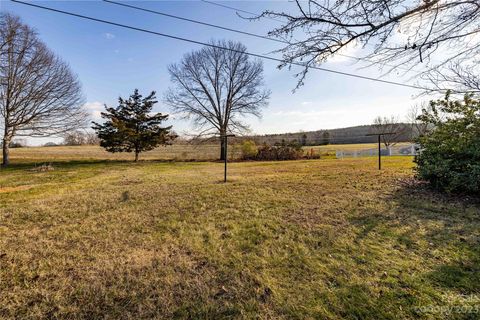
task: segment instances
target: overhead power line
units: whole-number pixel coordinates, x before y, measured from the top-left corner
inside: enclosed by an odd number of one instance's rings
[[[137,10],[155,14],[171,18],[189,22],[219,29],[250,36],[264,39],[281,43],[288,44],[288,42],[282,40],[276,39],[270,37],[239,30],[226,27],[197,20],[187,18],[162,12],[157,10],[153,10],[136,6],[114,1],[108,0],[102,0],[105,2]]]
[[[17,0],[10,0],[13,2],[41,9],[89,20],[107,24],[119,27],[155,35],[177,40],[215,48],[244,54],[258,58],[298,66],[305,68],[307,67],[311,69],[318,70],[330,73],[342,75],[354,78],[362,79],[376,82],[399,86],[426,91],[432,91],[432,89],[424,87],[392,81],[384,80],[341,71],[335,70],[314,66],[307,66],[306,64],[295,62],[288,62],[284,60],[250,52],[237,50],[213,44],[190,39],[154,31],[142,28],[127,25],[102,19],[96,18],[62,10]]]
[[[242,10],[237,8],[225,5],[212,1],[205,0],[201,0],[202,2],[221,7],[238,12],[242,12],[250,14],[259,18],[260,14]],[[354,60],[367,62],[371,64],[379,64],[378,62],[365,58],[348,55],[336,52],[335,55],[344,57],[349,58]],[[403,70],[409,72],[418,72],[411,68],[401,67],[401,66],[383,63],[383,65],[393,68]],[[291,45],[291,43],[287,41],[276,39],[268,36],[254,35],[260,37],[265,38],[268,40],[279,42],[284,44]],[[288,23],[285,21],[281,20],[269,17],[270,16],[265,16],[261,17],[283,23]],[[229,31],[234,31],[233,29]]]
[[[214,24],[192,19],[170,14],[156,10],[149,9],[137,6],[127,4],[115,1],[107,0],[102,0],[105,2],[132,9],[146,12],[163,16],[188,22],[206,26],[223,30],[231,32],[250,36],[271,41],[287,45],[291,45],[291,43],[287,41],[249,32],[232,28],[226,27],[220,25]],[[366,58],[362,58],[344,54],[338,52],[334,54],[338,56],[344,57],[358,61],[364,61],[373,64],[377,63]],[[387,64],[384,65],[396,68],[410,72],[414,71],[409,68],[404,68],[399,66],[395,66]],[[203,2],[211,4],[218,5],[218,4],[214,2],[206,1],[202,0]],[[227,6],[228,9],[233,9],[235,8]]]
[[[258,15],[260,14],[252,12],[236,8],[222,4],[212,1],[204,0],[200,0],[203,2],[228,9],[233,10],[237,12],[241,12],[246,13],[255,17],[255,18],[260,16]],[[283,20],[270,17],[264,17],[266,18],[275,21],[283,23],[285,23],[285,21]]]

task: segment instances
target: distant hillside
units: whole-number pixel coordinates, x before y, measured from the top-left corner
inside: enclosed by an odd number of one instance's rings
[[[295,140],[303,145],[339,144],[370,143],[377,142],[377,136],[365,136],[368,134],[375,132],[372,125],[361,125],[363,126],[358,126],[343,128],[302,132],[277,134],[259,135],[250,136],[250,137],[258,143],[266,143],[271,144],[283,141],[291,141]],[[412,133],[411,125],[404,123],[402,130],[404,132],[395,139],[398,142],[402,142],[411,141]]]

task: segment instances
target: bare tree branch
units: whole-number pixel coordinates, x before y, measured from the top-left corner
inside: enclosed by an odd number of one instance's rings
[[[454,94],[476,93],[480,93],[480,60],[469,63],[466,59],[460,59],[451,63],[450,63],[443,68],[429,70],[420,74],[421,79],[430,82],[432,87],[441,90],[450,90]]]
[[[50,51],[38,38],[36,32],[28,26],[22,23],[18,17],[5,13],[0,13],[0,109],[1,125],[3,129],[3,165],[8,165],[9,159],[9,152],[8,145],[14,136],[40,136],[57,135],[86,126],[87,114],[82,108],[83,100],[80,83],[67,64]]]
[[[296,1],[291,12],[266,11],[259,17],[278,18],[287,21],[282,25],[270,31],[269,35],[290,43],[278,51],[283,54],[285,62],[279,65],[279,69],[293,63],[306,62],[306,67],[299,74],[298,86],[302,84],[309,67],[325,62],[347,46],[355,45],[365,49],[368,44],[374,47],[361,59],[378,65],[382,68],[388,66],[388,72],[400,69],[410,69],[415,66],[420,65],[426,69],[440,71],[440,67],[450,63],[454,63],[460,59],[471,58],[480,55],[480,0],[399,0],[385,1],[373,0],[317,1]]]
[[[423,103],[419,105],[418,104],[411,107],[406,116],[407,123],[411,128],[410,132],[411,136],[411,140],[414,141],[419,137],[424,135],[432,128],[429,124],[419,119],[423,112],[426,111],[430,112],[432,107],[427,103]]]

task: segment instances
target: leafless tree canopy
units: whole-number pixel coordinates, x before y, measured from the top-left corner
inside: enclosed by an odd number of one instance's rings
[[[377,134],[382,134],[381,139],[386,148],[388,148],[394,145],[398,142],[400,137],[404,134],[407,129],[405,125],[399,121],[398,117],[394,116],[386,117],[382,117],[378,116],[380,117],[375,118],[372,127],[372,132],[370,133]]]
[[[420,120],[419,118],[422,114],[424,110],[431,110],[431,106],[427,103],[423,103],[420,105],[415,105],[411,107],[406,116],[407,123],[411,126],[411,141],[415,140],[417,137],[425,135],[429,129],[431,129],[429,124],[425,122]]]
[[[258,60],[251,60],[246,53],[246,47],[240,43],[229,41],[218,41],[211,44],[221,47],[226,47],[230,50],[213,47],[206,47],[185,55],[180,63],[168,66],[173,87],[168,90],[165,96],[165,101],[178,113],[192,119],[202,135],[214,134],[241,133],[249,128],[242,120],[243,116],[249,115],[260,116],[261,109],[267,105],[270,91],[263,89],[263,64]],[[221,159],[225,156],[222,152]]]
[[[400,71],[422,64],[422,74],[437,70],[450,64],[474,58],[480,56],[480,0],[397,0],[389,1],[367,0],[348,0],[342,1],[328,0],[295,1],[293,12],[265,11],[261,17],[272,17],[286,21],[283,25],[273,30],[268,34],[290,42],[281,51],[286,62],[281,67],[293,62],[303,62],[308,66],[299,75],[301,85],[309,66],[324,62],[329,58],[348,46],[373,46],[363,58],[370,63],[378,64],[390,71],[395,70]],[[476,72],[478,80],[478,66]]]
[[[71,71],[69,66],[48,49],[38,38],[36,32],[28,26],[22,23],[18,17],[5,13],[0,13],[0,113],[1,119],[0,124],[3,130],[3,164],[8,165],[8,145],[14,136],[36,136],[57,135],[77,128],[86,125],[87,113],[83,111],[82,106],[83,98],[79,81]]]
[[[63,137],[63,145],[71,146],[90,145],[100,145],[100,140],[97,135],[93,132],[88,131],[84,130],[74,130],[76,131],[71,131],[64,134]]]

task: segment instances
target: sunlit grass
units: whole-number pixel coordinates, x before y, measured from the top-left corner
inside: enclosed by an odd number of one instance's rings
[[[125,161],[86,160],[73,162],[61,157],[52,162],[55,170],[44,172],[30,171],[36,161],[50,156],[25,159],[0,173],[0,247],[0,318],[82,318],[87,319],[110,318],[173,318],[354,319],[442,319],[446,317],[428,306],[449,306],[475,304],[463,298],[480,295],[480,210],[478,206],[448,199],[421,189],[409,189],[402,181],[412,176],[412,157],[385,157],[383,171],[376,170],[376,158],[232,163],[229,167],[229,183],[222,183],[223,167],[220,163],[142,161],[136,164]],[[475,319],[476,313],[450,313],[449,318]]]
[[[11,149],[11,162],[37,162],[39,163],[53,161],[74,161],[97,160],[120,160],[131,161],[135,157],[130,153],[109,153],[99,146],[57,146],[53,147],[38,147],[16,148]],[[176,144],[168,146],[159,147],[151,151],[141,153],[140,160],[214,160],[219,158],[220,149],[219,145],[213,144],[205,144],[201,145],[189,144]],[[338,145],[310,146],[305,146],[304,150],[309,151],[313,149],[315,153],[319,154],[328,158],[331,154],[335,155],[335,151],[340,150],[347,151],[376,149],[378,144],[340,144]],[[238,159],[241,155],[241,150],[240,145],[233,145],[229,147],[228,156],[232,159]],[[406,145],[402,143],[398,145]]]

